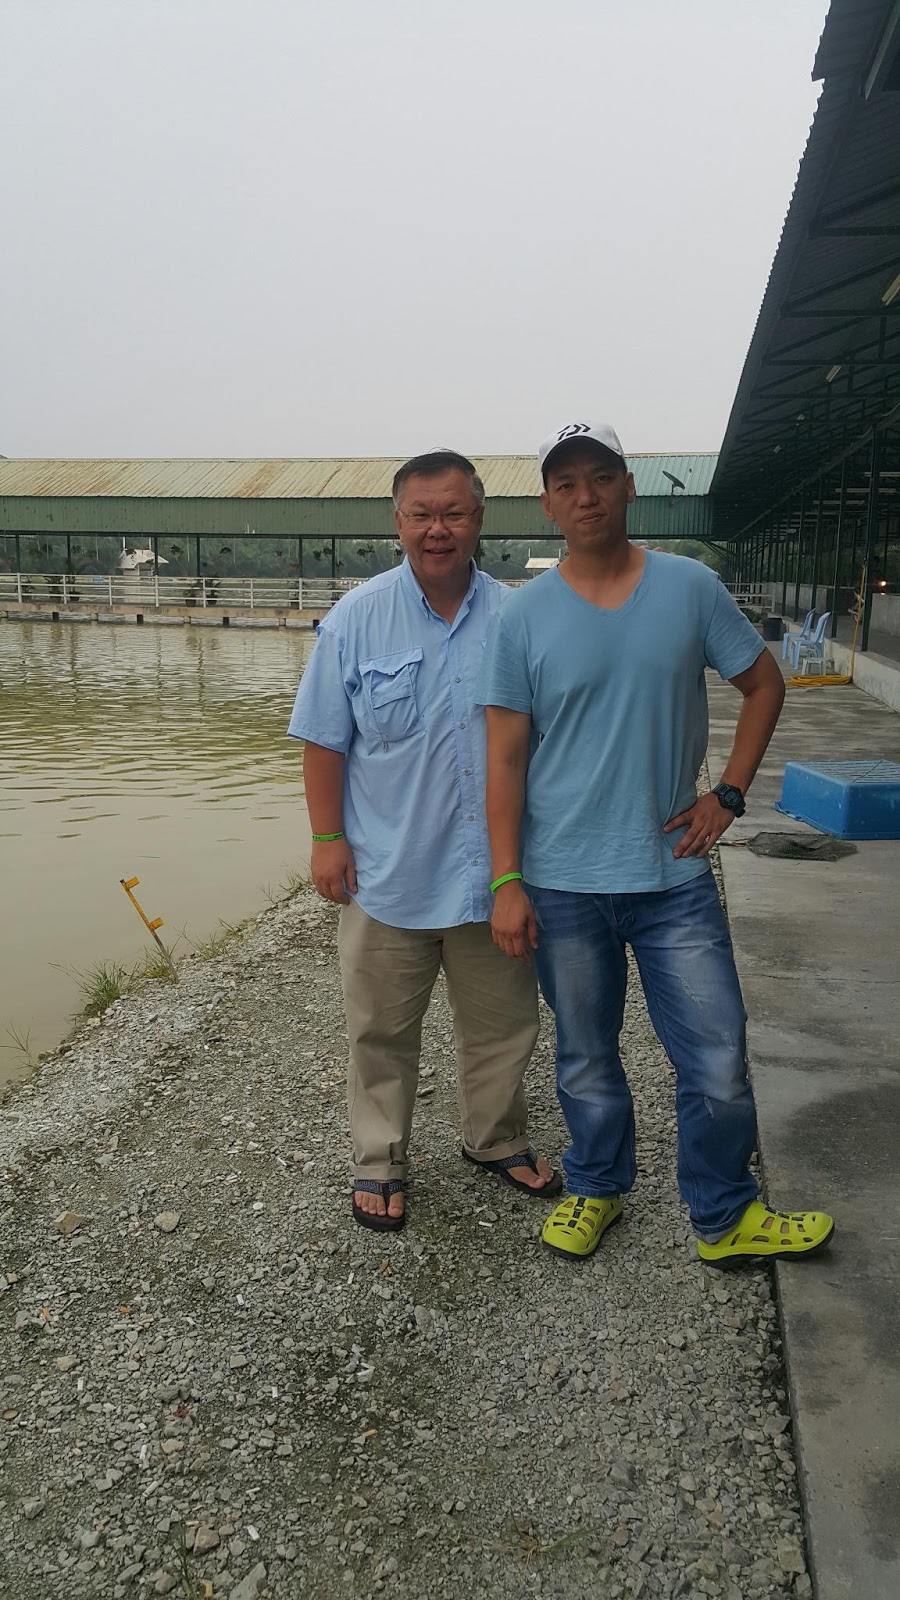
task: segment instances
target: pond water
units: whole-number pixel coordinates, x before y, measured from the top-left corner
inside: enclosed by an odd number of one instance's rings
[[[120,878],[140,877],[135,893],[150,918],[163,917],[162,940],[184,950],[258,910],[308,864],[309,832],[303,797],[300,748],[285,733],[296,686],[314,640],[311,633],[283,630],[0,622],[0,1083],[29,1071],[26,1050],[35,1055],[59,1042],[81,1004],[81,975],[110,960],[129,966],[153,952],[152,940],[121,888]]]

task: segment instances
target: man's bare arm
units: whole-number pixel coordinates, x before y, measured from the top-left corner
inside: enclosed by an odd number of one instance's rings
[[[764,650],[750,668],[730,681],[741,693],[743,700],[736,728],[732,751],[720,780],[735,785],[745,793],[754,779],[775,730],[785,698],[785,682],[776,661],[768,650]]]
[[[785,695],[785,684],[780,670],[769,650],[764,650],[750,668],[729,681],[737,688],[743,697],[732,749],[720,781],[734,785],[745,794],[753,780],[769,744],[781,711]],[[673,852],[676,859],[687,856],[706,857],[713,846],[734,820],[734,814],[721,806],[717,797],[711,793],[700,796],[694,805],[665,824],[664,833],[686,825],[688,830]]]
[[[312,834],[340,833],[343,829],[343,797],[345,757],[342,753],[306,740],[304,747],[303,769],[307,805]],[[323,898],[339,903],[349,904],[349,895],[356,892],[357,884],[354,858],[347,841],[343,839],[313,844],[310,859],[310,870],[315,888]]]
[[[492,855],[492,881],[520,870],[520,836],[531,735],[531,719],[527,714],[489,706],[486,710],[487,742],[487,781],[486,812]],[[519,880],[500,885],[495,894],[492,927],[493,941],[508,955],[529,965],[531,948],[537,948],[537,928],[532,906]]]

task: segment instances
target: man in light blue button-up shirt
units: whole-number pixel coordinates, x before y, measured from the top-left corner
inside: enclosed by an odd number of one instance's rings
[[[491,940],[490,862],[484,810],[485,772],[484,712],[474,704],[490,622],[505,597],[503,587],[476,569],[473,558],[483,521],[484,489],[470,461],[441,450],[407,463],[394,479],[395,519],[405,558],[401,568],[379,575],[344,597],[324,621],[297,695],[289,733],[305,742],[305,788],[314,841],[310,869],[318,893],[342,906],[338,939],[350,1048],[349,1107],[355,1157],[354,1218],[364,1226],[390,1231],[404,1224],[408,1145],[417,1085],[422,1020],[439,970],[443,967],[454,1016],[464,1155],[530,1194],[553,1194],[561,1181],[528,1150],[522,1080],[537,1034],[536,990],[529,967],[506,961]]]

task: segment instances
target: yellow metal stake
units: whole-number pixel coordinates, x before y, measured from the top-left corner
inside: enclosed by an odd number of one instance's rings
[[[163,918],[149,919],[132,891],[134,887],[140,883],[140,879],[136,875],[128,880],[120,879],[121,885],[156,943],[169,967],[174,981],[178,981],[177,972],[171,957],[168,951],[159,938],[156,930],[163,925]]]

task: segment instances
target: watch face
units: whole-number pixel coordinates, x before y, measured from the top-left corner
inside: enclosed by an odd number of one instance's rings
[[[724,806],[740,815],[744,809],[744,801],[741,791],[733,785],[722,784],[715,789]]]

